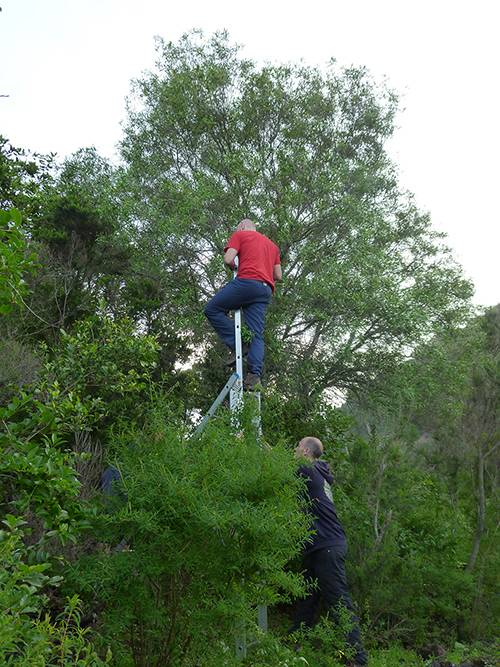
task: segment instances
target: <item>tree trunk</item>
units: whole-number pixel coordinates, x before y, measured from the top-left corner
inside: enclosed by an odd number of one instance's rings
[[[485,499],[484,476],[485,458],[483,450],[483,446],[480,446],[478,454],[478,489],[477,522],[474,541],[469,559],[466,568],[466,572],[472,572],[478,556],[481,541],[485,528]]]

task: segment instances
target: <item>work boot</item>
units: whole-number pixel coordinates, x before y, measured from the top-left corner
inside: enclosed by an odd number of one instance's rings
[[[234,366],[235,366],[236,362],[236,351],[231,349],[230,350],[229,355],[226,361],[225,362],[225,366],[229,367]],[[248,352],[249,345],[247,343],[243,343],[242,346],[242,355],[243,359],[246,359]]]
[[[244,379],[243,387],[245,391],[252,391],[261,387],[261,380],[260,376],[252,372],[248,372]]]

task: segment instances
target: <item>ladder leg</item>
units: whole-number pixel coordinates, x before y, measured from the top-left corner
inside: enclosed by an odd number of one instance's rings
[[[239,412],[243,405],[243,363],[242,350],[241,329],[242,317],[240,308],[234,313],[235,339],[236,374],[238,378],[230,392],[230,408],[233,414],[233,425],[235,429],[239,429],[240,425]],[[244,659],[247,655],[247,640],[245,622],[243,621],[237,624],[235,642],[236,658],[240,660]]]
[[[236,373],[238,378],[231,390],[230,395],[230,408],[232,412],[236,413],[241,409],[243,401],[243,362],[242,351],[241,328],[242,317],[241,316],[241,308],[234,313],[235,339]],[[239,427],[237,415],[234,420],[235,428]]]
[[[233,373],[226,384],[212,404],[207,413],[198,426],[192,436],[196,437],[203,431],[207,424],[210,418],[212,417],[219,406],[223,401],[227,395],[227,394],[231,392],[233,387],[236,383],[238,381],[238,377],[236,373]]]
[[[242,622],[237,624],[235,639],[235,649],[236,657],[239,661],[247,657],[247,643],[245,623]]]
[[[258,608],[258,626],[263,632],[267,632],[268,628],[268,621],[267,606],[259,605]]]

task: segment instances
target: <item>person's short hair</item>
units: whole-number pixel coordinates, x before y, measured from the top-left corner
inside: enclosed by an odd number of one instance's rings
[[[250,229],[252,230],[256,230],[256,226],[254,222],[248,218],[243,218],[240,222],[237,227],[238,230],[246,230]]]
[[[313,457],[317,459],[321,457],[323,453],[323,445],[319,439],[311,436],[306,436],[308,437],[303,438],[302,442],[305,447],[307,447]]]

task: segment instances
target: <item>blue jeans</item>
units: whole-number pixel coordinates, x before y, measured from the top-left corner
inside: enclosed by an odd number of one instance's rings
[[[223,342],[234,351],[235,345],[234,320],[228,317],[228,312],[241,308],[244,320],[253,335],[248,351],[248,370],[260,376],[263,368],[264,354],[264,341],[263,337],[266,311],[271,299],[272,291],[270,286],[258,280],[235,278],[226,285],[209,301],[204,310],[205,314]]]

